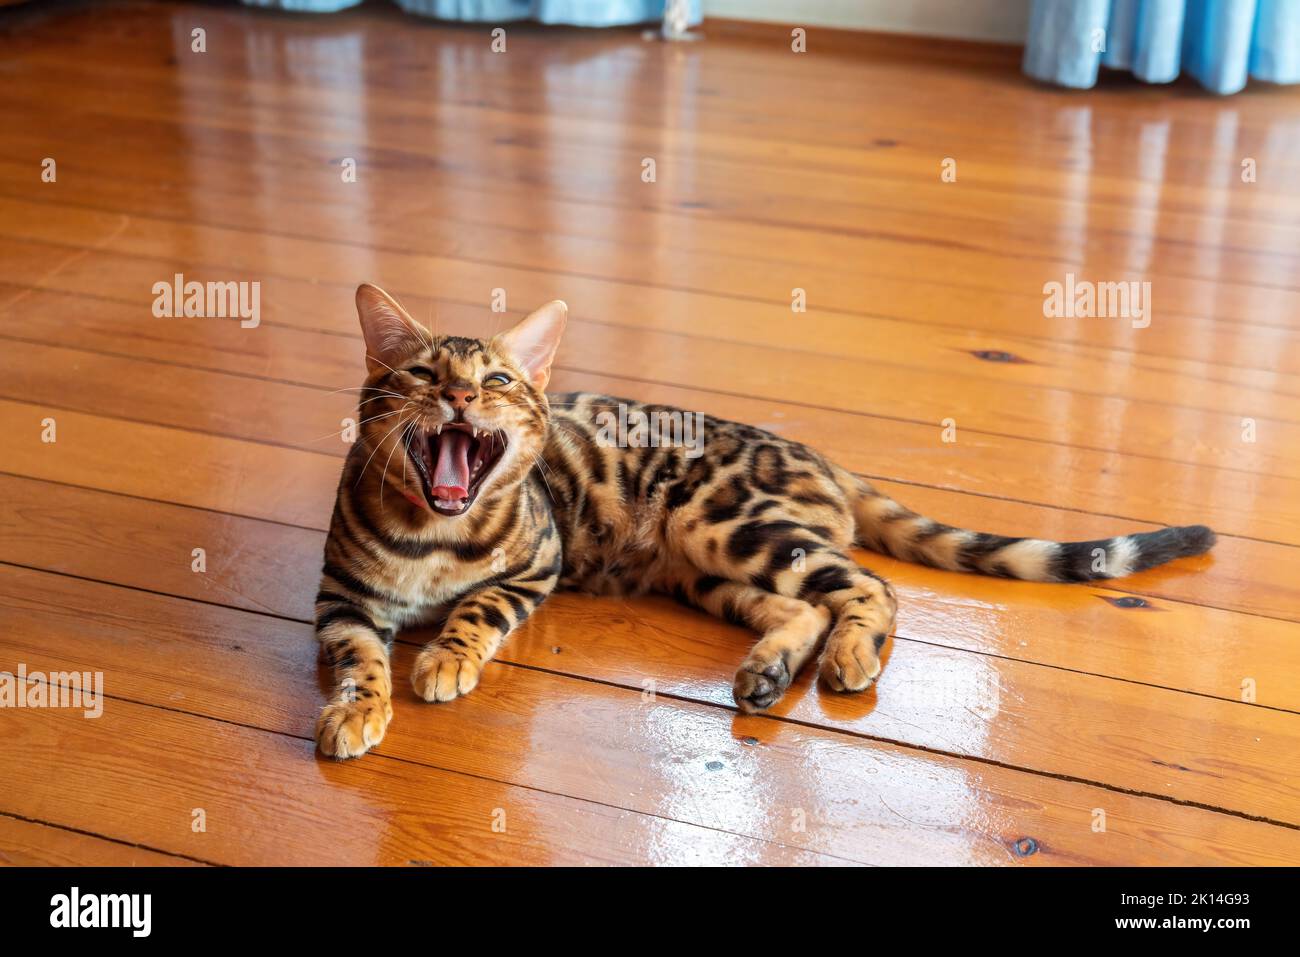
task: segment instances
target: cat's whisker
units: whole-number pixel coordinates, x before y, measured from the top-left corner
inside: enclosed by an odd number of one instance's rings
[[[368,386],[364,385],[359,387],[346,387],[330,391],[325,394],[337,394],[350,391],[362,392],[369,391],[385,391],[376,386]],[[398,393],[389,393],[395,395]]]
[[[382,513],[384,506],[384,493],[386,485],[386,474],[393,455],[399,446],[403,446],[411,429],[415,425],[414,416],[412,416],[398,440],[394,442],[384,466],[380,481],[380,509]],[[406,468],[403,462],[403,487],[405,487]]]
[[[390,398],[407,400],[408,396],[398,395],[389,396],[387,395],[380,395],[358,402],[358,408],[370,402],[383,400]]]
[[[409,472],[404,466],[402,471],[403,481],[403,493],[407,494]],[[416,423],[413,421],[409,428],[415,428]],[[406,435],[409,433],[403,433],[403,441],[406,441]]]
[[[366,357],[368,359],[372,359],[393,373],[396,374],[398,370],[395,369],[379,358],[371,355],[367,352]]]
[[[410,320],[408,324],[422,344],[432,350],[434,346],[430,332],[424,324],[414,317],[407,315]]]
[[[529,403],[522,401],[516,402],[498,402],[493,404],[491,408],[508,408],[527,407]],[[554,409],[567,409],[576,407],[576,403],[549,403],[549,408]]]
[[[547,476],[550,471],[543,458],[536,452],[529,452],[535,465],[538,469],[539,475],[542,479],[548,494],[554,504],[555,499],[548,480]],[[504,436],[504,429],[497,429],[496,432]]]
[[[416,321],[415,326],[418,333],[420,333],[427,347],[431,350],[435,349],[433,330],[426,325]]]
[[[550,475],[553,474],[542,456],[536,452],[531,453],[535,465],[546,475]]]
[[[377,443],[359,472],[356,485],[358,484],[364,476],[374,456],[388,438],[398,429],[403,427],[410,420],[402,420],[395,426]],[[408,402],[407,405],[402,407],[399,411],[404,412],[408,406],[413,406],[414,402]],[[416,413],[411,413],[413,418]]]
[[[536,452],[531,454],[535,464],[538,468],[538,474],[542,479],[548,495],[552,502],[555,503],[555,498],[547,477],[548,469],[545,463]]]
[[[388,390],[367,389],[362,391],[375,393],[368,397],[358,397],[358,401],[369,401],[374,399],[387,398],[408,398],[406,394]]]
[[[552,419],[550,424],[567,430],[569,434],[574,436],[581,441],[586,441],[589,436],[576,426],[558,419]]]
[[[431,336],[430,345],[432,348],[433,340],[437,338],[436,329],[436,301],[430,298],[429,305],[429,322],[426,324]]]
[[[399,414],[402,410],[398,409],[378,414],[369,418],[363,419],[356,424],[356,428],[379,419]],[[341,436],[348,429],[346,427],[335,432],[310,440],[314,443]]]
[[[401,409],[391,410],[385,412],[379,413],[375,415],[361,420],[357,425],[362,425],[375,420],[397,414],[405,410],[402,407]]]

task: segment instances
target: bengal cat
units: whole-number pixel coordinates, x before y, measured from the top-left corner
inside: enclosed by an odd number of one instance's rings
[[[502,642],[559,586],[607,595],[659,591],[753,629],[760,635],[734,676],[733,695],[741,710],[760,711],[776,703],[824,638],[819,672],[830,689],[852,692],[869,688],[881,670],[879,652],[894,626],[896,599],[891,586],[847,556],[854,544],[931,566],[1037,581],[1081,581],[1117,577],[1211,548],[1215,535],[1205,526],[1176,527],[1088,542],[1062,543],[965,531],[917,515],[801,443],[753,427],[704,416],[698,446],[615,443],[596,426],[613,414],[682,417],[681,411],[589,394],[544,395],[566,316],[563,302],[551,302],[492,340],[431,335],[378,287],[361,285],[356,302],[367,351],[358,438],[345,462],[326,546],[315,620],[323,657],[334,666],[339,689],[319,718],[316,737],[322,753],[340,758],[360,755],[381,740],[392,717],[389,648],[397,629],[446,614],[440,634],[419,653],[412,674],[414,690],[424,700],[446,702],[471,691]]]

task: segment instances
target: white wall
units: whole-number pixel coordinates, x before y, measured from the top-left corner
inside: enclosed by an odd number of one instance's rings
[[[1027,29],[1029,0],[703,0],[704,15],[721,18],[777,22],[794,26],[819,26],[1015,43],[1023,42]]]

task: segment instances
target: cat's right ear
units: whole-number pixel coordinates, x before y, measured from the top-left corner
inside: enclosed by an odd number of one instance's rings
[[[369,283],[362,283],[356,291],[356,302],[359,320],[365,341],[367,370],[371,373],[392,366],[427,344],[427,339],[418,329],[415,323],[395,299],[378,287]]]

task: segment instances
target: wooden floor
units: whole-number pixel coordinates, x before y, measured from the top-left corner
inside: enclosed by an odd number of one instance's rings
[[[643,43],[638,31],[508,30],[507,53],[492,54],[487,27],[450,27],[406,17],[382,3],[319,19],[205,4],[58,4],[0,13],[0,502],[0,671],[102,671],[107,699],[97,720],[70,709],[0,709],[0,862],[287,864],[291,863],[1300,864],[1300,89],[1255,88],[1228,99],[1113,80],[1083,95],[1029,85],[1012,50],[894,41],[844,42],[814,29],[802,56],[781,32],[711,26],[695,45]],[[310,620],[323,539],[345,446],[336,435],[363,370],[351,294],[359,280],[379,282],[440,331],[484,334],[504,327],[490,297],[504,288],[511,315],[563,297],[573,316],[554,384],[664,401],[761,425],[815,445],[928,515],[994,532],[1082,538],[1202,521],[1221,533],[1215,553],[1098,587],[1006,583],[860,556],[899,587],[900,621],[876,690],[837,697],[804,675],[770,716],[739,716],[729,686],[749,636],[668,601],[554,597],[466,698],[435,707],[417,701],[406,679],[420,633],[399,639],[394,724],[376,752],[344,765],[317,758],[310,733],[329,677],[317,667]],[[152,316],[153,284],[179,274],[198,281],[260,281],[261,324]],[[1149,280],[1153,320],[1044,318],[1044,282]],[[791,312],[792,289],[806,289],[808,312]],[[206,29],[206,53],[190,52],[193,28]],[[41,182],[43,158],[57,161],[57,181]]]

